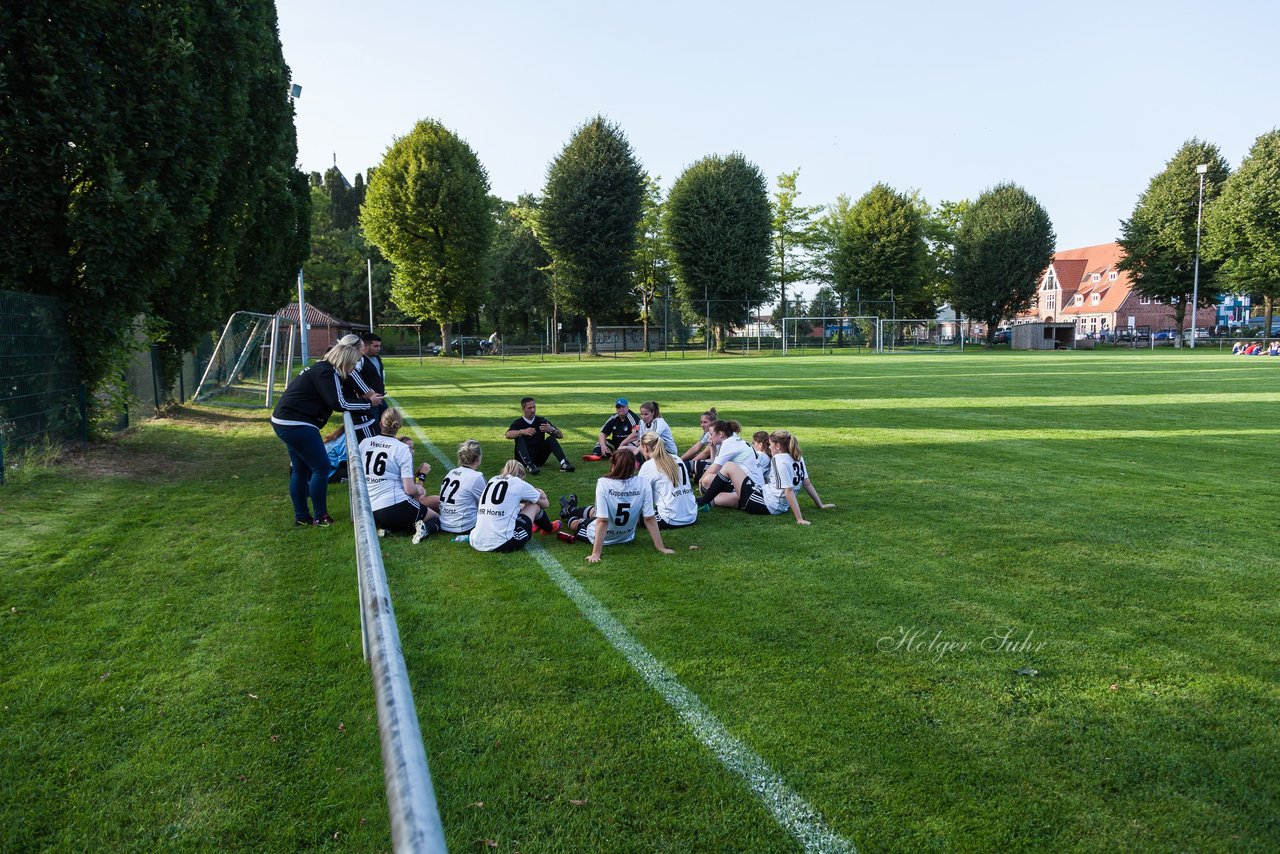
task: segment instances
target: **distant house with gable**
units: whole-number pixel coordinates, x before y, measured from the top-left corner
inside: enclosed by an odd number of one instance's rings
[[[1115,242],[1056,252],[1040,279],[1036,299],[1031,308],[1017,316],[1014,323],[1037,322],[1073,322],[1078,338],[1119,329],[1144,327],[1152,331],[1174,326],[1174,308],[1158,299],[1140,297],[1134,289],[1130,275],[1117,267],[1124,254],[1122,247]]]

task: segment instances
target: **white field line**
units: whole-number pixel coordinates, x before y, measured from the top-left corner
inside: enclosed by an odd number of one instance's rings
[[[728,730],[690,689],[684,686],[672,672],[649,652],[639,641],[548,552],[535,542],[527,547],[552,581],[573,601],[580,611],[624,657],[644,680],[671,706],[700,742],[710,749],[727,769],[741,778],[780,825],[800,842],[807,852],[857,852],[854,845],[830,829],[821,815],[757,754]],[[454,466],[407,415],[405,419],[420,443],[448,468]]]

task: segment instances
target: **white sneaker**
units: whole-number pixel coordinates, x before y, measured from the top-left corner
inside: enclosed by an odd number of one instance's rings
[[[425,521],[420,519],[415,524],[415,531],[412,538],[412,544],[416,545],[429,536]]]

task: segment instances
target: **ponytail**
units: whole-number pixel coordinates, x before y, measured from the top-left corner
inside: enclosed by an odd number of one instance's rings
[[[657,467],[671,482],[673,486],[679,486],[679,473],[678,464],[668,451],[656,432],[648,432],[641,439],[641,445],[650,453],[650,457]]]
[[[740,433],[742,427],[738,422],[730,420],[716,420],[712,426],[712,432],[727,436],[731,436]]]
[[[794,460],[799,461],[803,458],[801,450],[797,440],[794,435],[784,430],[776,430],[769,437],[771,442],[778,445],[786,450],[786,451]]]

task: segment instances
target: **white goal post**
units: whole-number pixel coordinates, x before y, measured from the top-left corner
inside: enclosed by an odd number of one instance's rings
[[[942,325],[937,318],[881,318],[880,325],[881,352],[887,353],[910,352],[942,352],[958,342],[954,339],[944,339]]]
[[[851,347],[868,348],[880,353],[881,344],[878,318],[871,316],[807,316],[803,317],[787,317],[782,319],[782,352],[785,356],[790,349],[804,350],[814,348],[824,351],[841,347]]]
[[[275,393],[287,384],[292,368],[296,349],[300,344],[297,325],[279,316],[241,311],[233,314],[228,320],[193,397],[196,402],[217,398],[221,405],[267,407],[273,406]]]

